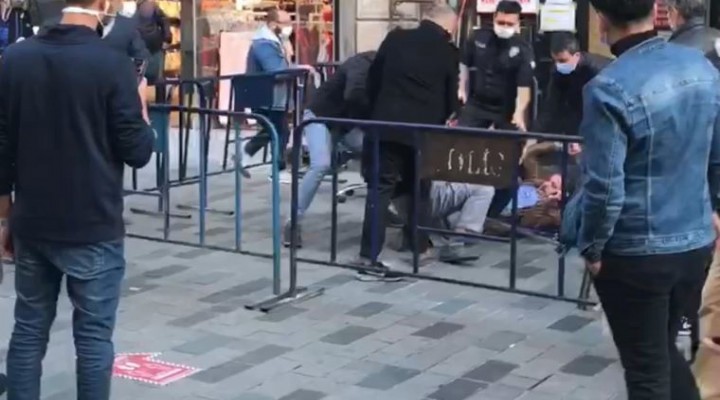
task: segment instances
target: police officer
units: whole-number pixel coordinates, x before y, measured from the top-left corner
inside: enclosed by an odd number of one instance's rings
[[[494,17],[493,29],[479,29],[474,31],[471,38],[466,43],[461,63],[460,98],[466,104],[462,111],[458,123],[462,126],[486,128],[492,126],[499,129],[515,129],[526,130],[526,113],[531,100],[534,64],[532,51],[529,45],[519,37],[521,10],[521,5],[515,0],[503,0],[498,3]]]

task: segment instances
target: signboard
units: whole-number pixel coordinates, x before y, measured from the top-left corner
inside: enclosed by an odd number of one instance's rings
[[[427,134],[423,151],[423,178],[435,180],[486,185],[498,188],[506,188],[513,185],[521,151],[520,142],[510,138],[501,138],[481,137],[471,134],[458,133],[446,134]]]
[[[117,354],[113,366],[113,376],[142,382],[160,386],[164,386],[185,378],[199,371],[195,368],[159,361],[155,359],[160,353],[136,353],[134,354]]]
[[[477,0],[477,13],[494,13],[498,3],[501,1],[499,0]],[[527,14],[537,14],[539,7],[539,0],[516,0],[521,4],[522,8],[522,13]]]
[[[575,32],[576,30],[576,3],[558,4],[547,2],[541,7],[540,18],[540,32],[564,31]]]

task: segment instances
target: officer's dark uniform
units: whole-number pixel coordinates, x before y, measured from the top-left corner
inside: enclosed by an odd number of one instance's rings
[[[534,63],[532,49],[523,39],[516,35],[508,39],[501,39],[496,36],[492,29],[479,29],[473,31],[471,38],[466,42],[463,54],[462,63],[470,69],[470,89],[466,105],[463,109],[459,119],[459,125],[465,126],[486,128],[492,125],[500,129],[509,129],[514,128],[511,124],[512,117],[515,111],[517,92],[518,87],[532,88],[533,82]]]

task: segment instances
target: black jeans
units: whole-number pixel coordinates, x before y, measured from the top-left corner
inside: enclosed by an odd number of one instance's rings
[[[285,159],[285,152],[289,139],[290,134],[288,125],[287,112],[283,110],[256,110],[257,113],[266,116],[272,124],[276,130],[280,141],[279,146],[279,165],[281,170],[285,169],[286,164]],[[271,136],[265,127],[261,125],[260,131],[256,135],[251,138],[245,146],[245,153],[250,156],[254,156],[261,149],[269,144],[271,140]]]
[[[458,120],[458,125],[463,127],[486,128],[493,126],[497,129],[506,130],[517,130],[518,128],[510,122],[512,117],[500,115],[493,116],[490,114],[481,110],[476,106],[472,104],[467,104],[463,108]],[[505,189],[496,189],[495,194],[491,202],[487,215],[489,217],[498,217],[512,200],[513,196],[512,189],[507,188]]]
[[[681,318],[694,294],[701,289],[704,282],[704,270],[712,253],[709,247],[683,253],[631,257],[625,256],[603,255],[601,272],[593,279],[624,368],[629,400],[699,400],[700,396],[689,365],[678,350],[675,343],[681,324]]]
[[[422,226],[430,226],[431,213],[430,192],[431,182],[426,180],[420,180],[420,196],[416,200],[413,195],[415,174],[420,172],[415,170],[415,162],[416,152],[412,146],[394,143],[383,142],[379,143],[378,173],[377,179],[373,178],[373,170],[372,155],[367,156],[367,164],[365,169],[368,186],[363,224],[360,256],[375,261],[381,252],[385,242],[386,218],[388,208],[393,197],[399,195],[410,194],[411,201],[405,221],[411,221],[403,227],[404,234],[410,244],[414,243],[411,227],[415,224]],[[418,232],[418,248],[413,250],[423,253],[429,248],[429,236],[423,232]],[[418,208],[418,221],[414,219],[413,206]]]

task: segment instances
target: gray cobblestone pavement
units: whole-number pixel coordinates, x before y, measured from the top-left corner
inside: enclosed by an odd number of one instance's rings
[[[132,239],[126,241],[129,264],[116,335],[116,351],[124,353],[160,353],[159,360],[200,368],[197,374],[163,387],[115,378],[113,400],[350,400],[354,399],[451,400],[473,399],[494,400],[624,400],[617,356],[595,313],[579,311],[573,304],[520,295],[427,281],[372,283],[356,281],[349,270],[302,263],[299,276],[303,285],[326,288],[325,295],[264,314],[245,310],[243,306],[271,295],[271,263],[267,259]],[[43,394],[45,400],[70,400],[74,398],[74,366],[69,303],[63,297],[45,363]],[[244,183],[243,243],[245,250],[270,251],[269,185],[262,170],[255,170],[252,179]],[[462,267],[435,265],[427,267],[428,274],[506,285],[508,272],[508,245],[486,242],[477,265]],[[522,242],[519,247],[519,288],[549,292],[556,291],[557,264],[550,246]],[[306,221],[304,257],[327,257],[329,185],[324,185]],[[340,259],[356,254],[361,222],[362,198],[352,198],[340,207]],[[232,217],[209,215],[208,243],[225,247],[234,243]],[[14,294],[8,282],[0,287],[0,318],[7,323],[0,325],[0,363],[4,363]],[[211,179],[210,195],[213,208],[232,208],[233,176],[224,175]],[[131,232],[160,236],[160,218],[129,214]],[[172,239],[197,241],[197,218],[173,220]],[[196,202],[197,187],[173,188],[173,205]],[[568,263],[567,292],[577,294],[580,269],[577,259]],[[157,207],[154,200],[131,196],[130,207]],[[402,254],[386,253],[401,268],[405,268]]]

